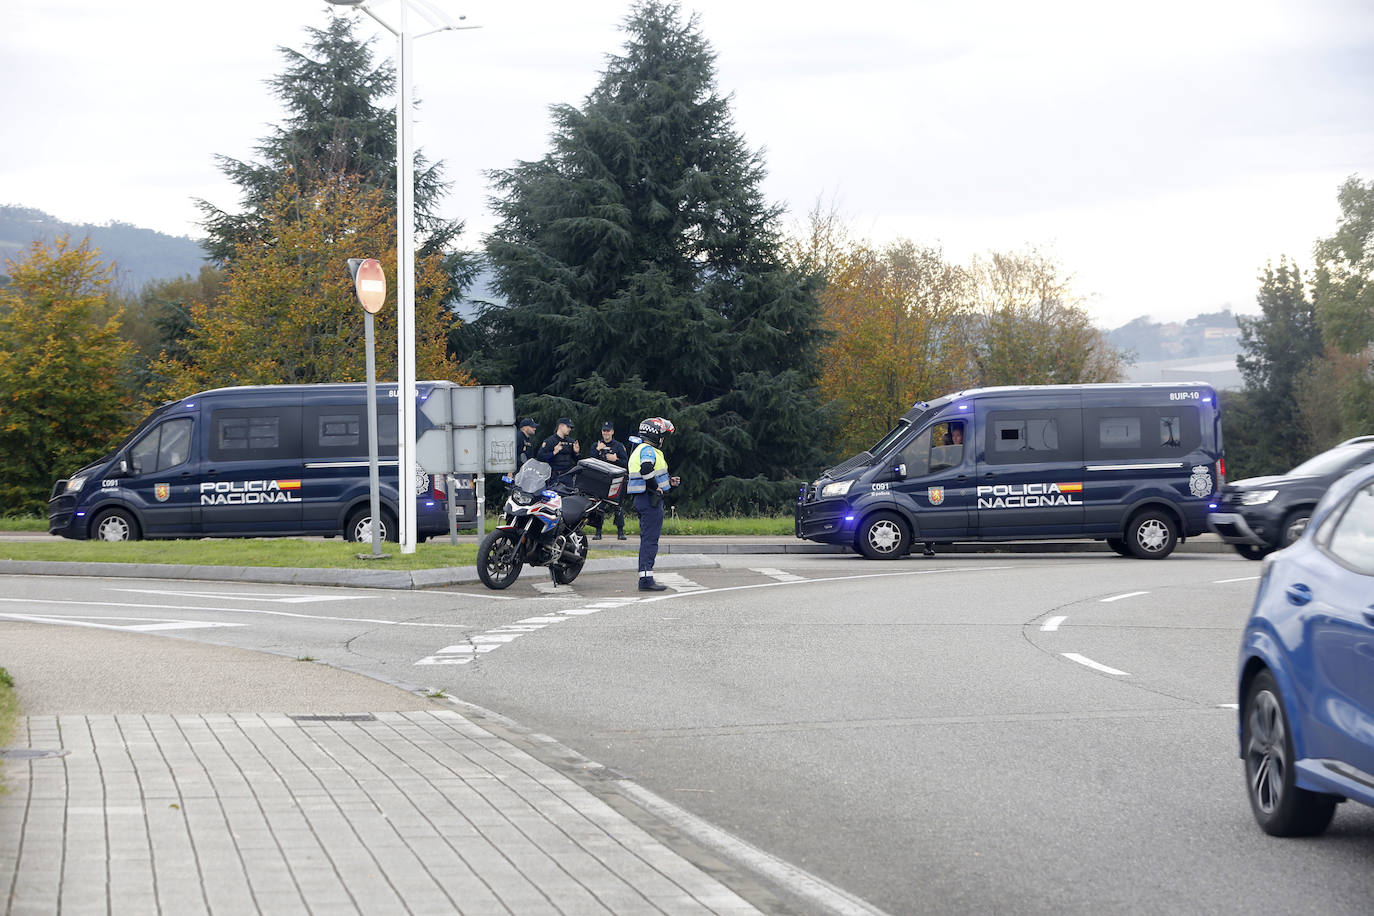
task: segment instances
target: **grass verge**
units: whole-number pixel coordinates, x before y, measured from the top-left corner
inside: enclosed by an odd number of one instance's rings
[[[18,721],[18,705],[12,679],[5,668],[0,667],[0,747],[8,747]],[[3,769],[4,764],[0,761],[0,795],[8,791]]]
[[[31,516],[0,516],[0,532],[47,531],[49,523],[47,517]]]

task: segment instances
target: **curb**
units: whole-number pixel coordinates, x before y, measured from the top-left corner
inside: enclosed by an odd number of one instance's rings
[[[118,578],[180,579],[337,587],[353,587],[387,589],[416,589],[441,587],[480,581],[475,567],[449,567],[409,571],[170,565],[164,564],[77,563],[68,562],[0,560],[0,575],[40,575]],[[719,563],[698,552],[659,557],[656,566],[665,569],[715,568]],[[638,560],[632,556],[587,560],[584,573],[635,572]]]

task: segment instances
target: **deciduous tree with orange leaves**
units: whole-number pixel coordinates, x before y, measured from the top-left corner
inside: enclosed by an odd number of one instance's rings
[[[382,190],[366,187],[346,175],[302,186],[290,181],[277,190],[263,211],[264,235],[240,243],[227,263],[223,292],[216,304],[195,303],[184,359],[166,355],[154,364],[159,398],[179,397],[203,389],[229,385],[359,381],[365,378],[364,319],[345,263],[349,257],[375,257],[381,261],[389,278],[387,304],[376,318],[378,379],[396,378],[396,236],[394,211]],[[417,379],[449,379],[470,385],[471,379],[446,354],[446,335],[454,319],[445,305],[451,287],[439,252],[417,259],[415,310]]]
[[[86,240],[74,245],[68,236],[59,236],[53,244],[34,242],[23,260],[7,263],[8,284],[0,289],[0,515],[43,511],[54,480],[99,457],[128,423],[131,397],[125,382],[132,347],[121,334],[121,312],[107,303],[113,273]]]

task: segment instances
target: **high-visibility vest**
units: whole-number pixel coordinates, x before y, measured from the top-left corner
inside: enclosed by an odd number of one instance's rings
[[[671,488],[666,458],[660,449],[656,449],[648,443],[641,443],[632,452],[629,459],[627,492],[631,494],[647,492],[646,480],[640,472],[643,463],[652,463],[654,468],[653,474],[659,489],[665,492]]]

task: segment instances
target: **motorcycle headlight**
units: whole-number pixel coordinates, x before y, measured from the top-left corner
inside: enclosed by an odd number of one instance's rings
[[[821,489],[819,495],[821,499],[829,498],[833,498],[846,496],[855,481],[850,480],[825,484]]]
[[[532,498],[527,494],[521,491],[515,491],[511,497],[512,501],[518,505],[528,505],[532,502]]]
[[[1271,502],[1278,494],[1278,490],[1261,490],[1257,491],[1250,491],[1243,493],[1241,500],[1241,504],[1246,506],[1261,505]]]
[[[67,481],[64,493],[71,494],[78,493],[83,489],[88,477],[87,475],[72,477]]]

